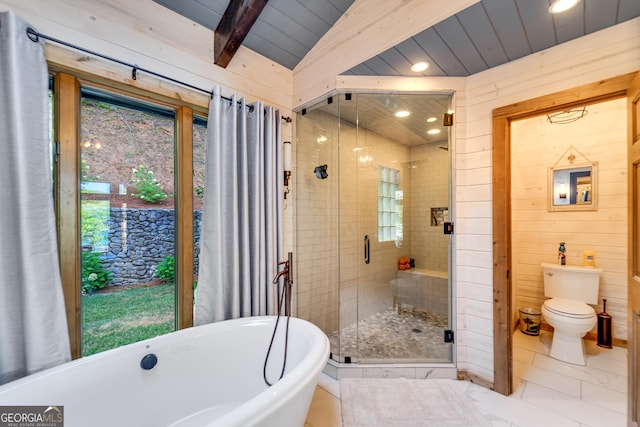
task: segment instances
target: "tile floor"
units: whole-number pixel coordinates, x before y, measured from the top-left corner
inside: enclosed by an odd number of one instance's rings
[[[548,357],[552,334],[543,330],[540,336],[527,336],[516,330],[514,337],[514,378],[515,392],[507,397],[466,381],[454,381],[493,426],[546,427],[626,427],[627,350],[621,348],[605,349],[598,347],[592,342],[587,342],[587,366],[583,367],[566,364]],[[339,382],[323,374],[317,388],[305,423],[305,427],[344,427],[342,421]],[[383,427],[371,420],[371,425]],[[398,408],[400,412],[412,408]],[[424,425],[435,425],[426,421]]]

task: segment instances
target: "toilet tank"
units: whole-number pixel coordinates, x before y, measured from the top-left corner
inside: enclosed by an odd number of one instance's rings
[[[544,281],[544,293],[546,297],[553,298],[562,298],[580,301],[590,304],[597,304],[598,300],[599,284],[599,279],[603,270],[599,268],[568,265],[563,265],[548,263],[541,264]]]

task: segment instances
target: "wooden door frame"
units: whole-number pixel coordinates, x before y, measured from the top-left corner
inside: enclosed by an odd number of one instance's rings
[[[628,117],[628,156],[627,160],[628,184],[628,268],[627,276],[628,314],[628,385],[627,422],[629,426],[638,426],[639,408],[638,401],[639,397],[638,380],[638,343],[637,339],[638,331],[638,318],[640,295],[640,290],[638,284],[639,279],[640,255],[638,251],[640,240],[638,226],[640,206],[638,181],[640,177],[638,170],[638,160],[640,156],[640,72],[638,72],[628,93],[628,103],[627,107]]]
[[[615,98],[625,97],[636,72],[623,75],[505,106],[492,110],[492,198],[493,213],[492,217],[493,233],[493,294],[494,302],[493,309],[494,325],[493,329],[494,343],[494,390],[504,395],[509,395],[513,392],[512,373],[512,335],[515,327],[512,310],[512,292],[510,272],[512,271],[511,236],[511,142],[510,138],[512,121],[567,109],[580,105],[591,104]]]
[[[80,150],[78,149],[80,137],[80,83],[74,76],[58,72],[54,77],[54,132],[57,145],[54,151],[56,158],[54,165],[54,173],[56,178],[55,193],[55,206],[61,278],[67,318],[71,355],[73,359],[81,357],[81,245],[79,187],[80,189]]]

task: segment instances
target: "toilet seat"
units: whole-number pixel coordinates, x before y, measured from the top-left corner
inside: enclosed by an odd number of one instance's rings
[[[585,319],[593,317],[596,314],[592,307],[583,302],[561,298],[551,298],[553,299],[546,300],[543,305],[549,312],[560,316],[578,319]]]

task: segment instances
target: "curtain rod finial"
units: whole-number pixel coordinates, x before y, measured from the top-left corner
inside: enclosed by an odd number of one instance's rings
[[[26,33],[29,39],[34,42],[38,42],[39,40],[39,36],[37,32],[32,28],[31,27],[27,27],[26,29]]]

